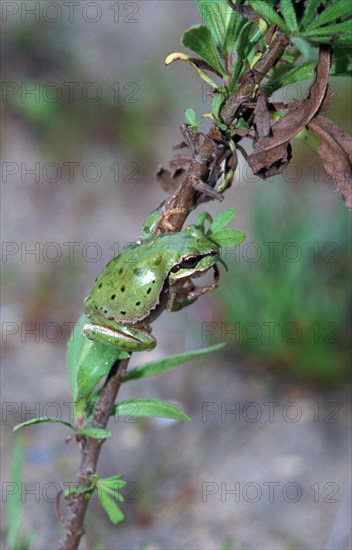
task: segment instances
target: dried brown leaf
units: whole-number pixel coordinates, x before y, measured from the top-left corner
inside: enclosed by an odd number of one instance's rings
[[[352,137],[347,134],[327,118],[320,115],[310,121],[307,127],[321,139],[318,148],[318,153],[323,163],[325,170],[333,179],[335,183],[335,190],[340,192],[347,207],[352,211]]]
[[[253,152],[248,159],[250,165],[254,173],[264,178],[281,173],[289,162],[291,157],[290,148],[290,142],[309,122],[319,111],[324,101],[327,92],[329,72],[331,61],[331,54],[329,48],[321,47],[318,64],[315,71],[315,78],[306,95],[301,101],[295,101],[289,108],[288,113],[282,116],[279,121],[274,124],[271,129],[271,135],[261,137],[254,143]]]
[[[156,173],[156,178],[159,184],[164,191],[169,195],[173,194],[183,181],[186,175],[186,170],[182,168],[178,168],[172,172],[160,166]]]

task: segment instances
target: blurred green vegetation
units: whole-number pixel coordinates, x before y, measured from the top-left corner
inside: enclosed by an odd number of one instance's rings
[[[222,339],[227,340],[235,351],[246,356],[250,364],[260,365],[280,376],[311,383],[320,388],[337,387],[348,379],[350,370],[350,345],[351,321],[349,313],[351,304],[351,286],[350,282],[351,260],[350,214],[338,195],[330,195],[331,203],[325,203],[319,198],[317,185],[293,186],[276,178],[274,184],[262,183],[254,190],[251,216],[252,230],[238,251],[228,251],[224,258],[228,264],[230,273],[228,284],[221,285],[219,294],[224,321]]]
[[[21,434],[16,437],[12,454],[11,478],[10,482],[4,489],[6,493],[3,502],[6,502],[6,514],[2,534],[6,540],[3,547],[13,550],[29,550],[32,546],[35,536],[34,531],[30,531],[23,526],[24,504],[23,479],[23,472],[24,450],[23,436]]]

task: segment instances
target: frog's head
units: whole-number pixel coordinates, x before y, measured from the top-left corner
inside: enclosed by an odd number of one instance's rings
[[[177,261],[170,271],[169,278],[169,282],[171,285],[180,279],[200,277],[219,261],[220,257],[220,247],[214,242],[205,237],[204,232],[199,226],[192,225],[177,235],[182,238],[182,243],[180,242],[180,249]]]

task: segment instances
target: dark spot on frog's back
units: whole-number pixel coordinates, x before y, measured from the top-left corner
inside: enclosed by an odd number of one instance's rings
[[[160,255],[156,257],[155,257],[154,261],[154,265],[158,266],[159,265],[160,265],[162,259]]]
[[[133,269],[134,276],[135,275],[137,276],[142,274],[143,272],[144,271],[140,268],[137,267]]]
[[[118,271],[118,274],[121,275],[122,275],[123,271],[123,270],[122,266]]]

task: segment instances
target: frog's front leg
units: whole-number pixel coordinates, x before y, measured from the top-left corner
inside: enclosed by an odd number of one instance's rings
[[[89,323],[83,324],[82,333],[84,337],[91,341],[103,344],[118,349],[130,352],[148,350],[152,350],[156,345],[156,340],[144,327],[130,327],[125,325],[115,324],[113,328],[97,324]]]
[[[201,286],[197,286],[191,281],[187,281],[185,285],[181,287],[175,287],[175,289],[170,288],[170,294],[169,299],[166,306],[166,310],[174,312],[180,310],[196,301],[199,297],[208,292],[212,292],[218,287],[219,277],[219,271],[217,265],[213,265],[214,273],[214,279],[212,284],[208,285]]]

